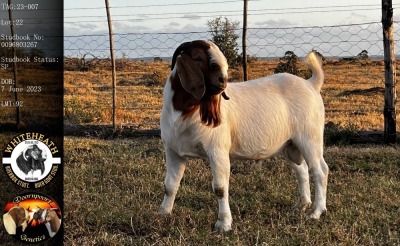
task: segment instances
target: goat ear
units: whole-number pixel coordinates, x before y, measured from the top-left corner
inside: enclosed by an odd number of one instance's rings
[[[177,57],[176,66],[177,64],[177,72],[180,79],[182,85],[185,90],[193,95],[196,99],[200,100],[205,93],[205,85],[204,76],[199,66],[186,54],[182,54]]]

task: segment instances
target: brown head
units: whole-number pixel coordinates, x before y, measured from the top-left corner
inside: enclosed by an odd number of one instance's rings
[[[57,232],[59,230],[61,223],[59,218],[54,210],[50,209],[48,209],[45,217],[45,221],[50,223],[50,227],[52,231],[53,232]]]
[[[28,224],[28,222],[30,218],[28,211],[24,208],[19,206],[14,206],[16,207],[11,208],[8,213],[15,222],[16,226],[17,227],[22,226],[22,231],[26,231],[25,230]]]
[[[173,105],[176,110],[182,111],[182,116],[185,117],[192,115],[198,108],[200,111],[201,122],[208,126],[216,127],[221,123],[220,106],[221,94],[223,94],[227,84],[228,74],[227,76],[228,65],[225,57],[216,45],[210,41],[198,40],[197,41],[187,42],[180,45],[174,53],[172,60],[171,73],[170,78],[174,92],[173,101]]]
[[[42,220],[42,215],[45,210],[41,208],[38,208],[40,209],[36,211],[33,215],[33,219],[36,220]]]

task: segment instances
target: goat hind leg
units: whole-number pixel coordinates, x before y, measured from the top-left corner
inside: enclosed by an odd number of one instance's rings
[[[183,176],[185,169],[185,160],[172,150],[166,148],[166,168],[167,170],[165,180],[164,179],[165,192],[163,201],[159,210],[159,214],[170,214],[172,211],[176,195],[180,185],[180,182]]]
[[[313,176],[313,180],[315,185],[315,197],[314,204],[312,210],[308,216],[313,219],[319,219],[320,215],[325,212],[327,211],[326,206],[327,183],[328,181],[329,168],[325,161],[323,157],[322,156],[317,164],[320,164],[312,167],[311,170]]]
[[[296,182],[297,180],[299,194],[298,199],[294,207],[294,210],[304,212],[307,208],[311,206],[311,196],[309,178],[308,167],[302,155],[299,150],[294,144],[290,144],[284,149],[283,154],[286,160],[290,163],[292,170],[296,177]]]

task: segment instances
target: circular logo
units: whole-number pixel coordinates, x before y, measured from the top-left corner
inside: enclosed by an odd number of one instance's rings
[[[37,133],[25,133],[13,138],[11,142],[6,146],[2,160],[5,171],[11,180],[18,185],[24,188],[40,188],[47,184],[54,178],[61,163],[60,153],[57,147],[49,138],[45,137],[45,135]]]
[[[3,215],[3,221],[5,229],[11,236],[17,240],[28,243],[41,243],[55,236],[61,226],[61,219],[62,217],[60,208],[54,200],[45,195],[38,193],[26,193],[16,197],[7,203]]]

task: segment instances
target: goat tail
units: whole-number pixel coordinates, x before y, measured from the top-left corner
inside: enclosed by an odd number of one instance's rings
[[[312,72],[312,77],[308,80],[313,86],[315,90],[319,92],[320,91],[324,81],[324,73],[322,67],[322,60],[320,56],[315,52],[311,52],[305,57],[303,61]]]
[[[3,220],[6,231],[11,235],[15,235],[16,233],[16,224],[12,217],[9,213],[5,213],[3,216]]]

